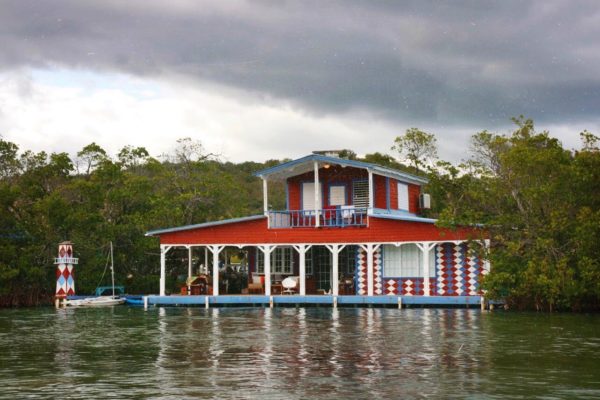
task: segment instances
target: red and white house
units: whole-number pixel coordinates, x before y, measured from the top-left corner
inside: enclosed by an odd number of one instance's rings
[[[296,277],[298,284],[296,290],[299,295],[315,294],[379,296],[384,295],[421,296],[477,296],[481,294],[480,277],[489,271],[489,263],[478,257],[471,244],[482,235],[478,228],[467,227],[451,230],[438,227],[435,220],[420,216],[421,207],[428,207],[429,196],[422,193],[422,186],[428,182],[424,178],[378,165],[319,154],[313,154],[255,173],[263,182],[264,212],[260,215],[151,231],[147,235],[160,237],[161,257],[160,295],[165,296],[166,253],[172,248],[185,246],[189,251],[189,272],[191,276],[193,249],[203,248],[212,254],[211,282],[213,295],[219,295],[219,267],[221,254],[233,249],[246,253],[250,286],[255,289],[258,282],[260,294],[270,295],[281,291],[280,281],[289,276]],[[268,206],[268,184],[275,181],[284,181],[286,189],[286,210],[271,210]]]

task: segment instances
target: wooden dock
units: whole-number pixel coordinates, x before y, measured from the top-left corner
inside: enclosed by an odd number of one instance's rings
[[[294,295],[275,295],[271,296],[257,295],[224,295],[216,296],[194,295],[178,295],[164,296],[151,295],[142,297],[142,303],[146,306],[181,306],[186,307],[190,306],[211,307],[256,307],[294,306],[365,307],[468,307],[481,308],[482,296],[366,296],[350,295],[342,296],[320,295],[308,295],[304,296]]]

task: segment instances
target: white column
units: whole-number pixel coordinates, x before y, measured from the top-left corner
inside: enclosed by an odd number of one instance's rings
[[[202,271],[202,273],[207,274],[208,272],[208,248],[209,247],[205,246],[204,253],[204,271]]]
[[[332,279],[331,277],[332,285],[332,296],[339,296],[339,252],[346,246],[344,245],[331,244],[333,245],[326,245],[332,254]]]
[[[483,265],[483,274],[488,274],[490,271],[491,265],[489,259],[490,244],[490,240],[485,238],[484,242],[485,252],[485,257]]]
[[[267,178],[263,176],[262,178],[263,182],[263,212],[264,214],[267,218],[267,225],[268,229],[270,229],[271,223],[271,219],[269,215],[268,204],[268,183]]]
[[[299,294],[304,296],[306,293],[306,253],[311,247],[311,245],[296,245],[292,247],[294,247],[299,254]]]
[[[373,261],[374,251],[373,244],[368,244],[367,247],[367,296],[373,296],[374,274],[374,268]]]
[[[263,252],[264,266],[265,295],[270,297],[271,293],[271,253],[275,248],[277,246],[271,246],[268,245],[264,246],[257,246]]]
[[[225,247],[223,246],[214,245],[209,247],[213,255],[213,262],[212,260],[213,268],[212,274],[213,282],[212,284],[213,288],[213,296],[219,296],[219,255],[220,251]]]
[[[314,161],[314,190],[315,198],[314,202],[315,206],[315,226],[318,227],[320,226],[320,209],[321,205],[320,198],[319,172],[318,161]]]
[[[430,267],[429,263],[430,259],[429,256],[430,250],[437,244],[433,243],[429,243],[423,242],[425,243],[418,243],[416,244],[422,253],[422,265],[424,289],[424,296],[431,296],[430,279],[430,272],[429,267]]]
[[[188,248],[188,278],[191,278],[192,274],[192,246],[187,246]]]
[[[373,174],[371,170],[369,168],[368,173],[368,189],[369,193],[368,213],[371,214],[373,210],[374,206],[374,193]]]
[[[166,253],[170,250],[171,246],[160,245],[160,250],[161,248],[160,255],[160,269],[159,292],[159,296],[166,296]]]

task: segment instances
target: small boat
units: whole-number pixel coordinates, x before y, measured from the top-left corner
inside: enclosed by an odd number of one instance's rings
[[[112,242],[110,242],[110,253],[111,267],[112,289],[112,296],[104,296],[90,297],[78,299],[68,299],[64,301],[64,305],[68,307],[95,307],[110,306],[119,305],[125,303],[125,298],[115,295],[114,273],[114,269],[113,248]]]

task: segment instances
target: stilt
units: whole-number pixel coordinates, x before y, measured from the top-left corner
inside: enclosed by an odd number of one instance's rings
[[[333,296],[333,308],[336,309],[337,309],[337,307],[338,301],[337,296]]]
[[[402,309],[402,297],[399,296],[398,299],[398,309]]]
[[[205,296],[205,308],[208,309],[209,309],[209,296]]]
[[[143,296],[143,301],[144,309],[147,310],[148,308],[148,296]]]
[[[269,302],[270,308],[273,308],[274,307],[273,296],[269,296]]]
[[[480,301],[481,311],[484,311],[485,309],[485,300],[483,296],[482,295]]]

